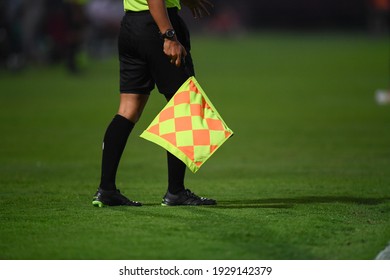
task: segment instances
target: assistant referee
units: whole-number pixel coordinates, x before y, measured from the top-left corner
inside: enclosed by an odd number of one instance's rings
[[[109,125],[104,136],[101,175],[100,185],[93,199],[92,204],[99,207],[124,205],[129,206],[142,206],[140,202],[130,200],[122,194],[117,187],[115,181],[118,166],[129,135],[140,117],[149,97],[150,93],[156,85],[159,91],[168,101],[179,88],[189,77],[194,75],[194,69],[190,51],[190,35],[185,23],[178,14],[182,3],[191,9],[194,18],[209,14],[212,3],[206,0],[124,0],[124,6],[125,14],[122,20],[118,42],[120,66],[120,99],[119,110]],[[170,206],[185,205],[212,205],[217,204],[215,200],[197,196],[189,190],[185,188],[184,181],[186,167],[184,163],[168,152],[167,156],[168,168],[168,189],[162,200],[162,205]]]

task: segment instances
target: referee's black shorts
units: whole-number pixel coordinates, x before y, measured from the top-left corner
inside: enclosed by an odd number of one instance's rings
[[[154,21],[149,11],[137,12],[127,12],[122,20],[119,36],[118,43],[120,66],[120,92],[125,93],[148,94],[153,90],[156,83],[159,92],[170,98],[177,90],[190,76],[194,75],[194,69],[190,51],[190,38],[188,29],[184,22],[180,17],[176,8],[169,8],[168,12],[170,19],[179,41],[185,47],[187,54],[185,61],[179,68],[170,63],[170,58],[163,53],[163,40],[160,36],[158,27]]]

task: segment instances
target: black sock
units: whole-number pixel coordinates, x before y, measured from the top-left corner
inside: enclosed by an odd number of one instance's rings
[[[180,191],[184,190],[184,181],[186,166],[183,162],[173,155],[171,153],[167,152],[168,170],[168,191],[173,194],[179,193]]]
[[[126,145],[127,140],[135,124],[124,117],[120,115],[116,115],[108,127],[105,134],[103,142],[103,150],[101,172],[101,177],[100,188],[104,190],[116,190],[115,180],[118,167],[123,151]]]

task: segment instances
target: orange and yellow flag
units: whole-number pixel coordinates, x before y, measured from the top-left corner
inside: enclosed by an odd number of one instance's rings
[[[185,163],[191,171],[195,173],[228,138],[233,135],[233,131],[227,126],[194,77],[190,77],[179,89],[167,104],[152,122],[149,126],[140,136],[145,139],[160,145]]]

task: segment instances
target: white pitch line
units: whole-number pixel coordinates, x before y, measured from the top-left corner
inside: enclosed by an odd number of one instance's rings
[[[389,245],[383,250],[379,253],[375,259],[376,260],[390,260],[390,242]]]

